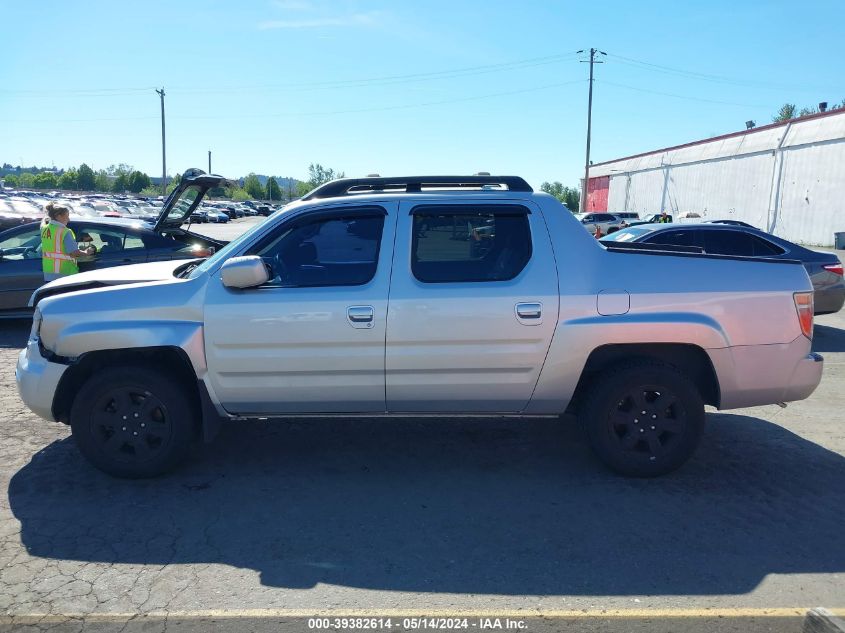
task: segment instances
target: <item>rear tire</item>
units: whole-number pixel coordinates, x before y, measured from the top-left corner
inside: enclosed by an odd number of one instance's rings
[[[73,437],[80,451],[94,466],[111,475],[123,478],[144,478],[157,476],[171,470],[184,460],[194,438],[197,418],[196,410],[178,379],[145,367],[119,367],[100,370],[86,381],[74,399],[70,414],[70,423]]]
[[[688,377],[674,366],[656,361],[643,360],[621,364],[595,379],[586,396],[579,416],[586,431],[592,448],[601,461],[620,474],[633,477],[654,477],[674,471],[691,457],[701,440],[705,422],[704,404],[698,389]]]

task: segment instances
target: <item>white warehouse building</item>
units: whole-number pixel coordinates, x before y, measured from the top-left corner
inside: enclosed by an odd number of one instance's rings
[[[587,210],[612,212],[631,211],[644,215],[665,210],[676,218],[695,211],[705,219],[732,219],[741,220],[789,240],[812,245],[834,245],[834,233],[845,232],[845,109],[840,109],[606,162],[591,166],[587,191]]]

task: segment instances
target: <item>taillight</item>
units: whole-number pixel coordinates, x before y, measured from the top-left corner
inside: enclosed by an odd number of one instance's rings
[[[813,300],[813,292],[798,292],[794,294],[794,300],[802,333],[808,338],[812,339],[813,327],[813,315],[814,311]]]
[[[823,265],[824,269],[837,275],[843,276],[843,264],[840,262],[835,263],[837,264]]]

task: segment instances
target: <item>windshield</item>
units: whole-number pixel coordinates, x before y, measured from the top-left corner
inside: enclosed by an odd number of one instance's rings
[[[224,260],[229,257],[231,253],[237,250],[241,244],[250,240],[252,236],[263,229],[266,225],[263,223],[254,225],[254,226],[219,250],[212,256],[206,259],[199,265],[192,269],[187,278],[192,279],[204,273],[213,267],[219,262]]]
[[[626,242],[635,240],[637,238],[650,232],[650,229],[629,228],[625,229],[621,229],[604,237],[599,241],[606,242]]]

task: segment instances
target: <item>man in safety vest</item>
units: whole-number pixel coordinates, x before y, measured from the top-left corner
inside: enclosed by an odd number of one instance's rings
[[[67,225],[69,218],[69,209],[54,203],[50,203],[45,207],[49,217],[44,219],[41,230],[42,254],[42,268],[45,281],[50,281],[68,275],[78,273],[79,269],[76,259],[80,257],[93,254],[93,249],[79,250],[74,233]]]
[[[662,210],[660,216],[657,221],[659,223],[671,223],[672,221],[671,217],[667,214],[665,210]]]

